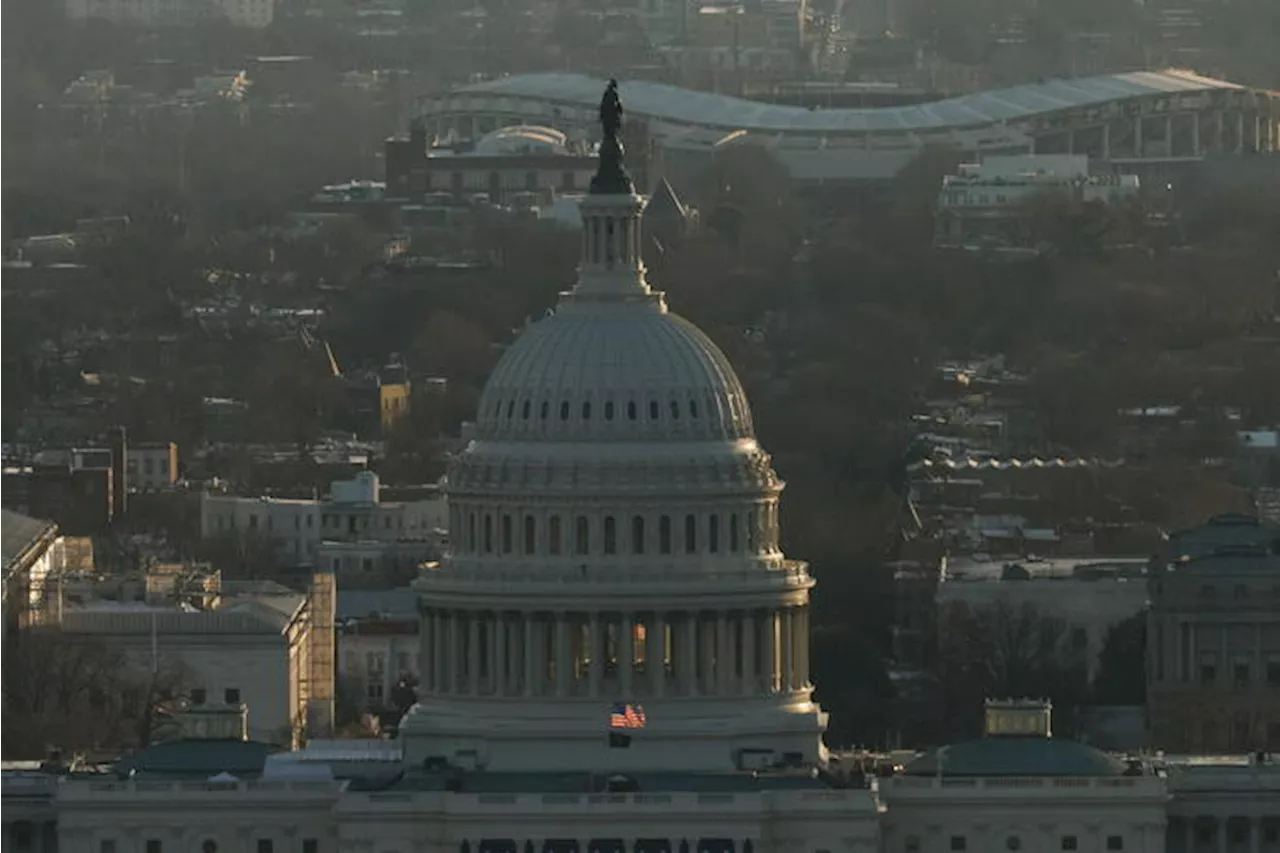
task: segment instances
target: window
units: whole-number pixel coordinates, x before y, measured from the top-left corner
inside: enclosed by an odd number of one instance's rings
[[[366,686],[366,695],[368,702],[377,703],[382,701],[384,694],[384,687],[381,681],[369,681]]]
[[[1088,645],[1087,629],[1080,627],[1074,627],[1071,633],[1071,645],[1072,649],[1078,652],[1086,650]]]
[[[643,517],[639,516],[635,516],[632,521],[632,550],[634,554],[640,555],[644,553],[645,549],[645,525]]]
[[[1238,600],[1246,599],[1248,596],[1248,590],[1246,585],[1242,584],[1237,584],[1234,588],[1234,598]]]
[[[226,688],[224,691],[224,700],[225,704],[232,705],[239,704],[241,700],[241,691],[237,688]]]
[[[205,688],[193,688],[190,693],[190,700],[192,705],[204,705],[207,700],[207,694]]]
[[[732,513],[729,518],[730,528],[729,539],[730,537],[729,547],[731,552],[736,553],[739,549],[739,518],[737,513]]]
[[[1109,851],[1120,851],[1124,849],[1124,844],[1123,837],[1119,835],[1108,835],[1106,841],[1106,849]]]
[[[561,523],[559,515],[554,515],[550,517],[548,525],[548,539],[549,553],[553,555],[559,555],[561,552]]]
[[[362,558],[362,571],[366,573],[372,573],[374,566],[373,559],[369,557]]]
[[[397,671],[401,676],[411,674],[410,654],[406,652],[398,652],[396,656],[397,667]]]
[[[477,545],[476,514],[473,512],[468,515],[467,537],[468,535],[468,550],[473,554],[476,550]]]
[[[569,420],[569,415],[570,407],[568,401],[563,401],[560,406],[560,420],[565,421]]]
[[[608,401],[605,403],[604,414],[606,420],[612,420],[614,415],[614,405],[612,401]]]
[[[493,536],[492,515],[486,514],[484,518],[484,549],[486,553],[492,553],[493,549]]]
[[[102,839],[99,843],[99,849],[100,853],[116,853],[117,847],[115,839]]]
[[[697,548],[696,538],[697,529],[696,518],[694,514],[687,514],[685,518],[684,545],[685,544],[685,553],[695,553]]]
[[[659,530],[659,550],[661,554],[671,554],[671,520],[669,516],[664,515],[660,517]]]
[[[920,840],[919,836],[913,835],[908,835],[904,840],[904,847],[905,853],[919,853],[920,847]]]
[[[627,405],[627,414],[629,420],[634,421],[637,419],[637,407],[635,401],[629,401]]]
[[[145,853],[162,853],[162,841],[159,839],[147,839],[145,843]]]
[[[536,541],[535,518],[531,515],[524,516],[524,554],[530,555],[535,553]]]
[[[273,853],[273,841],[270,839],[258,839],[256,845],[257,853]]]
[[[589,525],[586,517],[578,516],[575,521],[575,554],[580,555],[585,555],[589,553]]]
[[[1216,681],[1216,667],[1212,664],[1201,664],[1200,669],[1200,681],[1204,684],[1210,684]]]
[[[1200,594],[1202,597],[1211,598],[1215,596],[1215,589],[1213,585],[1209,584],[1201,585]]]
[[[615,520],[611,515],[604,518],[604,554],[616,554],[616,524]]]
[[[658,420],[659,416],[659,405],[657,401],[650,401],[649,406],[649,416],[650,420]]]
[[[380,652],[369,652],[366,656],[366,667],[369,673],[373,674],[380,675],[385,671],[385,654]]]
[[[691,419],[698,419],[698,409],[697,402],[691,399],[689,403],[689,410]]]
[[[201,843],[201,849],[202,853],[217,853],[218,847],[217,842],[211,839],[207,839]]]
[[[1078,848],[1078,844],[1077,837],[1073,835],[1069,835],[1061,837],[1061,850],[1066,851],[1076,851]]]
[[[531,402],[527,400],[522,403],[522,419],[527,420],[529,419],[531,412]]]
[[[967,848],[967,841],[965,836],[950,836],[949,850],[954,851],[965,851]]]
[[[1005,845],[1007,850],[1012,851],[1018,851],[1021,847],[1021,840],[1019,836],[1011,835],[1006,838]]]
[[[308,838],[303,840],[302,849],[302,853],[319,853],[319,844],[317,839],[313,838]]]
[[[709,525],[708,548],[711,553],[717,553],[719,544],[719,519],[718,515],[712,514],[709,519]]]
[[[670,402],[670,415],[673,420],[678,420],[680,416],[678,403],[674,400]]]
[[[1280,686],[1280,661],[1273,660],[1267,662],[1266,667],[1268,687],[1275,687]]]
[[[504,514],[502,518],[502,550],[504,554],[510,554],[513,549],[513,541],[512,520],[510,515]]]
[[[590,420],[591,416],[591,402],[584,402],[582,405],[582,416],[581,414],[583,420]]]
[[[549,401],[543,401],[540,406],[540,419],[545,421],[548,417],[549,411]]]
[[[1237,688],[1243,688],[1248,686],[1250,679],[1250,668],[1248,663],[1236,663],[1233,668],[1233,679],[1234,683]]]

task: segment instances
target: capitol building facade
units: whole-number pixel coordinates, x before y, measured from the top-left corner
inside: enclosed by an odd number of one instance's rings
[[[892,853],[1079,851],[1085,853],[1279,853],[1280,776],[1256,762],[1198,775],[1198,787],[1054,737],[1047,707],[1026,701],[991,704],[987,737],[925,755],[887,778],[849,777],[822,745],[826,716],[814,701],[809,675],[809,603],[814,584],[805,564],[782,555],[778,525],[782,483],[755,437],[747,396],[724,354],[647,283],[640,257],[642,198],[633,191],[607,134],[597,181],[582,206],[583,254],[578,282],[549,317],[527,329],[503,356],[480,399],[475,438],[449,471],[450,554],[418,579],[424,670],[418,703],[403,720],[398,741],[332,741],[276,756],[240,740],[188,741],[152,746],[105,774],[79,776],[7,771],[4,780],[4,850],[38,853]]]

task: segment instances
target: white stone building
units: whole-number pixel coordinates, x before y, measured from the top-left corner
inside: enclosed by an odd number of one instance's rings
[[[358,698],[362,712],[382,709],[390,699],[394,685],[406,676],[416,681],[420,679],[422,662],[418,606],[416,595],[411,588],[387,590],[343,590],[338,593],[337,606],[339,680],[351,698]]]
[[[290,499],[267,497],[250,497],[203,493],[200,504],[200,533],[206,539],[233,534],[266,536],[275,543],[281,559],[301,565],[315,565],[339,575],[371,571],[388,564],[416,563],[434,556],[445,539],[448,517],[446,500],[442,492],[424,499],[407,501],[382,501],[380,481],[374,472],[364,470],[350,480],[333,482],[328,499]]]
[[[1085,663],[1090,679],[1096,674],[1098,661],[1111,627],[1144,611],[1148,598],[1146,571],[1147,560],[1131,558],[1018,558],[998,559],[976,556],[944,557],[935,599],[939,610],[959,604],[981,613],[1003,604],[1017,611],[1030,605],[1041,616],[1061,621],[1065,629],[1062,652],[1064,659]]]
[[[44,792],[5,790],[5,840],[47,832],[53,810],[60,853],[753,853],[913,853],[991,850],[1159,853],[1163,839],[1166,781],[1078,744],[1052,741],[1043,708],[999,719],[987,739],[926,754],[895,779],[844,784],[830,771],[822,738],[826,717],[813,700],[808,668],[808,607],[813,581],[803,563],[786,559],[779,550],[778,505],[782,484],[754,435],[748,402],[726,358],[698,329],[668,311],[663,296],[646,285],[639,257],[639,199],[607,155],[584,207],[584,255],[579,282],[553,316],[530,328],[508,349],[482,395],[475,437],[450,468],[451,551],[418,580],[422,657],[419,702],[401,723],[399,744],[350,761],[325,744],[326,760],[273,761],[253,743],[186,741],[126,762],[128,774],[69,777]],[[645,709],[643,727],[614,728],[619,705]]]
[[[129,445],[127,453],[126,462],[129,488],[146,491],[159,490],[171,487],[177,481],[178,471],[178,446],[172,442],[155,442]]]
[[[246,706],[248,715],[248,731],[250,739],[290,747],[300,744],[308,731],[323,732],[332,722],[332,613],[326,620],[324,612],[330,579],[321,578],[317,586],[324,594],[307,596],[264,581],[257,589],[219,595],[207,609],[185,604],[160,605],[135,602],[94,601],[64,610],[59,625],[65,633],[94,639],[124,652],[132,665],[176,678],[192,706]],[[327,659],[329,685],[322,684]]]

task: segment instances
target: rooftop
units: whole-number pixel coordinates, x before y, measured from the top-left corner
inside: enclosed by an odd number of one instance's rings
[[[904,133],[999,123],[1066,109],[1093,106],[1136,97],[1242,89],[1236,84],[1201,76],[1189,71],[1171,69],[1162,71],[1144,71],[1065,80],[1053,80],[960,96],[930,103],[896,107],[812,110],[804,107],[776,105],[644,81],[624,81],[618,88],[629,113],[733,130],[826,133],[891,132]],[[569,72],[513,75],[460,88],[458,94],[476,93],[544,99],[554,103],[595,109],[605,80]]]
[[[47,531],[56,526],[52,522],[33,518],[6,509],[0,511],[0,535],[4,567],[7,573],[13,563]]]

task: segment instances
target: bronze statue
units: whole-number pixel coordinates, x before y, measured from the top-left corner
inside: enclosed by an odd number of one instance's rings
[[[617,79],[610,79],[600,103],[599,115],[602,131],[602,137],[599,149],[599,168],[591,183],[591,192],[602,194],[630,194],[635,190],[624,164],[624,151],[619,137],[622,123],[623,109],[618,93]]]
[[[603,95],[599,109],[599,115],[604,137],[616,139],[621,128],[623,109],[618,93],[618,85],[616,79],[611,78]]]

